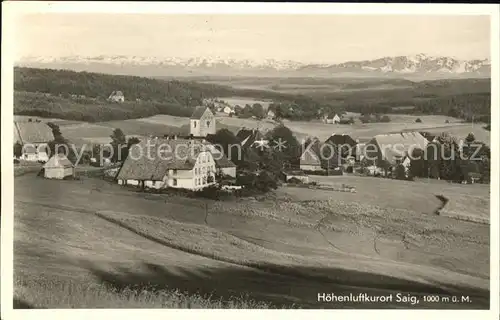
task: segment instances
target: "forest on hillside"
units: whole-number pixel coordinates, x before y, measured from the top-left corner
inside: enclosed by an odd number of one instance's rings
[[[475,120],[490,123],[491,105],[491,79],[454,79],[452,80],[434,80],[413,83],[411,87],[382,90],[372,90],[368,89],[357,91],[324,93],[319,91],[309,95],[318,102],[328,101],[333,107],[339,107],[348,111],[364,114],[384,114],[393,113],[423,115],[445,115],[470,121],[473,116]],[[401,108],[399,107],[413,107],[411,108]]]
[[[112,75],[64,70],[26,68],[16,67],[14,71],[14,88],[16,92],[14,99],[14,112],[18,114],[88,121],[92,122],[97,121],[118,120],[145,117],[157,114],[165,114],[177,116],[189,116],[195,106],[201,105],[204,99],[236,96],[271,100],[284,111],[281,117],[293,120],[309,120],[321,117],[325,114],[346,111],[380,115],[391,113],[448,115],[470,121],[473,116],[476,121],[490,123],[491,97],[491,83],[489,79],[463,79],[414,82],[404,81],[409,86],[382,90],[369,89],[375,80],[370,80],[365,83],[351,83],[361,87],[366,86],[364,90],[328,92],[319,90],[300,94],[293,94],[270,91],[249,89],[238,89],[222,85],[170,79],[157,79],[133,76]],[[119,106],[106,100],[111,93],[118,90],[123,91],[126,101]],[[320,84],[322,79],[307,82]],[[399,108],[403,106],[412,106],[412,108]]]
[[[318,104],[310,97],[272,92],[255,90],[236,89],[224,86],[199,83],[192,81],[162,80],[132,76],[112,75],[64,70],[25,68],[17,67],[14,71],[14,88],[18,93],[15,97],[15,110],[16,114],[35,115],[49,114],[53,117],[67,118],[72,116],[76,120],[96,121],[115,120],[149,116],[153,113],[180,116],[190,115],[194,107],[202,104],[203,99],[222,97],[235,96],[264,99],[269,99],[283,103],[298,106],[305,111],[301,113],[304,119],[311,119],[315,117],[318,109],[327,106]],[[118,109],[115,104],[110,104],[106,100],[113,91],[122,91],[125,97],[126,105]],[[89,111],[100,111],[99,115]],[[36,97],[29,93],[37,93]],[[61,107],[54,107],[55,103]]]

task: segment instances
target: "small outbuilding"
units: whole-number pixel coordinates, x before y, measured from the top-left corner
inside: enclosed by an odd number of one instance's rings
[[[45,163],[43,167],[44,171],[44,177],[50,179],[63,179],[74,176],[74,166],[68,158],[65,155],[59,154],[52,157]]]

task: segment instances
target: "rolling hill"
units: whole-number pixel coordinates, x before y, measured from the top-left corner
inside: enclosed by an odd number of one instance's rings
[[[136,192],[96,178],[84,177],[74,181],[58,181],[43,179],[32,173],[15,178],[14,294],[17,301],[27,306],[42,308],[201,308],[237,307],[242,308],[292,307],[305,308],[460,308],[485,309],[489,308],[489,225],[432,215],[434,193],[450,194],[450,214],[489,216],[488,187],[452,185],[440,183],[385,181],[377,198],[369,191],[384,182],[376,178],[362,178],[322,177],[334,184],[347,183],[359,189],[359,193],[317,192],[294,188],[280,188],[276,193],[263,197],[221,202],[201,199],[188,199],[173,195]],[[326,303],[318,300],[317,293],[323,293],[385,295],[398,293],[419,297],[420,303],[412,305],[394,300],[389,303]],[[468,303],[425,303],[423,295],[470,296]]]

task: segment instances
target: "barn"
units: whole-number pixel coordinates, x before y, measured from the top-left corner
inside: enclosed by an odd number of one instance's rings
[[[44,177],[50,179],[63,179],[74,176],[74,166],[71,162],[66,156],[62,154],[52,156],[43,166],[44,172]]]
[[[365,149],[365,155],[369,160],[374,161],[374,164],[380,167],[384,167],[393,166],[403,161],[408,164],[407,156],[412,154],[413,150],[418,149],[425,150],[428,144],[428,140],[418,132],[403,132],[399,133],[376,135],[367,145]]]
[[[314,139],[309,145],[304,145],[304,151],[300,158],[300,169],[306,171],[323,171],[322,160],[320,156],[321,144],[318,139]]]
[[[232,178],[236,178],[236,165],[224,155],[224,153],[220,151],[213,145],[207,142],[203,142],[203,143],[211,153],[216,165],[216,168],[218,173]]]
[[[16,142],[22,146],[22,153],[20,157],[21,159],[29,161],[41,161],[45,162],[50,159],[48,156],[49,152],[48,143],[54,139],[52,130],[46,123],[38,122],[14,122],[14,144]]]

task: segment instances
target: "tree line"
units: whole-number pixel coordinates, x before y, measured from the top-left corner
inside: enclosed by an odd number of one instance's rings
[[[14,90],[21,92],[49,94],[49,97],[37,95],[33,100],[23,96],[15,98],[15,113],[34,116],[59,117],[66,119],[89,121],[99,121],[101,116],[108,120],[117,120],[137,118],[158,114],[185,116],[192,112],[192,108],[202,104],[204,99],[233,96],[274,100],[270,108],[281,118],[293,120],[305,120],[318,119],[326,112],[338,113],[344,111],[357,112],[363,114],[385,114],[392,113],[417,114],[437,114],[461,118],[465,120],[490,123],[491,97],[490,79],[468,79],[425,81],[391,89],[377,90],[362,90],[330,92],[311,91],[306,94],[293,94],[261,90],[245,89],[237,89],[227,86],[189,81],[165,80],[133,76],[111,75],[63,70],[27,68],[15,67],[14,72]],[[109,104],[106,100],[112,91],[122,91],[129,104],[118,107]],[[245,110],[241,113],[244,118],[249,115],[258,117],[260,113],[241,106]],[[396,109],[401,106],[413,106],[413,109]],[[51,101],[60,97],[61,101]],[[59,104],[56,108],[50,104]],[[367,84],[359,83],[361,87]]]
[[[444,133],[428,144],[426,150],[418,149],[413,150],[409,170],[409,177],[421,177],[439,179],[460,182],[470,179],[472,177],[483,183],[490,183],[490,166],[491,150],[485,143],[476,140],[475,136],[471,132],[466,138],[464,143],[461,147],[454,137]]]
[[[90,121],[122,120],[150,116],[154,114],[165,114],[179,116],[189,116],[195,106],[203,105],[203,99],[232,96],[266,99],[294,105],[300,114],[306,119],[315,112],[309,110],[316,110],[320,105],[310,97],[259,90],[239,89],[218,85],[190,81],[164,80],[133,76],[112,75],[64,70],[28,68],[15,67],[14,72],[14,88],[16,92],[14,108],[16,114],[59,118],[75,120]],[[126,102],[119,105],[110,104],[106,100],[113,91],[122,91]]]

